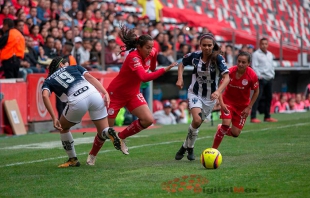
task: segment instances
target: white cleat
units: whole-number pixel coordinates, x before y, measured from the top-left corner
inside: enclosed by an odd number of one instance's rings
[[[120,139],[121,145],[121,152],[122,150],[123,154],[128,155],[129,154],[128,149],[128,148],[124,139]]]
[[[96,158],[96,156],[89,154],[91,155],[88,155],[86,164],[92,166],[96,165],[95,164]]]

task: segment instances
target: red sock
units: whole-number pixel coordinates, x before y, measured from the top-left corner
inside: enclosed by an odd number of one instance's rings
[[[124,139],[137,133],[144,129],[141,125],[139,121],[139,119],[138,119],[134,121],[128,126],[128,127],[118,134],[119,138]]]
[[[225,125],[221,125],[221,128],[218,129],[214,137],[213,146],[211,147],[217,149],[222,141],[223,137],[224,137],[225,133],[227,133],[226,131],[230,130],[229,126]]]
[[[226,135],[229,136],[233,136],[231,132],[231,128],[228,128],[227,132],[226,130]]]
[[[98,135],[98,133],[94,139],[93,145],[91,151],[90,150],[89,154],[96,156],[103,145],[105,141],[105,140],[100,139],[100,137]]]

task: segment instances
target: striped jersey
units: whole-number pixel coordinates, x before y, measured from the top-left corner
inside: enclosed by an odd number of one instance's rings
[[[196,52],[190,53],[184,56],[182,62],[184,66],[192,66],[194,67],[192,75],[192,81],[189,87],[188,92],[197,95],[198,97],[210,100],[211,95],[217,88],[220,75],[222,75],[229,72],[224,58],[220,55],[217,56],[216,60],[216,64],[210,62],[208,64],[203,62],[201,58],[202,58],[202,51],[198,51]]]
[[[98,90],[86,80],[83,76],[88,71],[81,66],[68,66],[66,67],[60,68],[57,70],[50,76],[45,80],[42,86],[42,91],[45,89],[49,91],[50,93],[54,92],[59,99],[63,102],[75,103],[79,101],[84,98],[91,93]]]

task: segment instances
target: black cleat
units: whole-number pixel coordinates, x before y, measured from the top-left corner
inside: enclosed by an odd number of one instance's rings
[[[175,159],[177,160],[181,160],[183,158],[186,151],[186,148],[183,147],[183,144],[177,153],[176,152]]]
[[[115,149],[120,150],[121,148],[121,141],[117,134],[113,128],[109,128],[108,131],[108,136],[111,141],[113,144],[115,148]]]
[[[195,160],[194,149],[192,148],[187,148],[188,153],[187,158],[187,159],[191,161],[194,160]]]

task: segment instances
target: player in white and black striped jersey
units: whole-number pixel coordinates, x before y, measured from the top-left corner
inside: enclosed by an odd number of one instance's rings
[[[184,66],[193,66],[192,80],[188,90],[189,107],[193,119],[189,127],[187,136],[182,146],[176,154],[175,159],[180,160],[183,158],[186,151],[189,152],[187,156],[188,160],[195,160],[193,148],[199,131],[200,126],[204,120],[211,112],[218,98],[229,82],[229,72],[225,60],[221,54],[221,51],[214,37],[211,33],[201,35],[200,40],[200,45],[201,51],[190,53],[184,56],[183,59],[178,68],[178,80],[176,84],[181,90],[183,87],[183,76]],[[218,86],[219,77],[222,77],[222,83]]]

